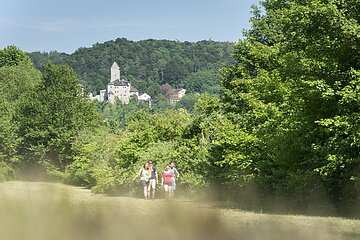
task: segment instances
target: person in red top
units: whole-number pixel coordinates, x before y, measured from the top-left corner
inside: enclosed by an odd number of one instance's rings
[[[174,173],[171,169],[170,165],[168,164],[167,164],[165,169],[162,173],[162,179],[161,183],[163,187],[165,195],[165,200],[171,200],[171,194],[173,181],[174,177]]]

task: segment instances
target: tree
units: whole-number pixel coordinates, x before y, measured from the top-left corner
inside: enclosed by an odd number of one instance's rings
[[[196,73],[189,75],[184,81],[184,86],[186,86],[188,92],[205,93],[203,92],[212,93],[219,93],[220,91],[220,77],[218,73],[217,74],[218,69],[216,69],[216,71],[205,70],[196,72]]]
[[[166,83],[162,85],[161,84],[160,90],[161,94],[165,95],[163,96],[168,96],[170,93],[171,89],[172,89],[170,84]]]
[[[35,91],[36,86],[40,81],[40,74],[32,65],[28,56],[22,51],[13,46],[10,46],[0,51],[0,107],[1,111],[0,130],[0,181],[8,179],[10,173],[13,173],[16,166],[20,162],[21,157],[18,151],[18,148],[22,138],[22,136],[17,132],[21,125],[18,119],[19,112],[23,105],[30,100]]]
[[[98,116],[95,110],[95,106],[85,97],[79,84],[80,80],[72,69],[65,65],[56,65],[48,63],[45,67],[41,83],[31,101],[22,107],[20,117],[21,124],[19,132],[23,139],[21,146],[21,150],[30,162],[30,164],[37,164],[39,161],[50,166],[58,167],[63,170],[73,159],[76,149],[73,148],[73,144],[80,132],[86,129],[90,130],[94,126],[98,124]]]
[[[193,94],[189,93],[191,94],[186,94],[185,96],[181,98],[179,102],[176,103],[176,108],[183,108],[187,110],[187,111],[191,113],[192,112],[197,101],[199,97],[199,94]]]
[[[21,63],[29,64],[32,65],[31,62],[30,58],[22,51],[17,48],[16,46],[12,45],[10,46],[9,46],[0,51],[0,67],[5,66],[12,66],[17,65]]]
[[[261,2],[264,8],[263,12],[255,6],[252,20],[252,28],[246,32],[246,39],[241,41],[236,45],[235,56],[237,64],[223,71],[223,96],[224,108],[231,118],[233,122],[260,141],[252,150],[258,156],[250,162],[256,171],[257,179],[264,187],[288,200],[295,199],[295,205],[308,209],[310,203],[321,202],[325,198],[337,207],[345,206],[348,201],[355,201],[359,196],[359,190],[357,186],[359,159],[358,137],[356,133],[360,126],[357,121],[359,114],[358,86],[359,76],[359,10],[356,1],[325,0],[307,1],[298,1],[269,0]]]

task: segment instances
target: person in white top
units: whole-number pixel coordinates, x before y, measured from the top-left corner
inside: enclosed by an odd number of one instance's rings
[[[148,163],[145,163],[143,167],[140,169],[139,173],[140,177],[140,181],[142,185],[143,188],[144,198],[147,199],[150,197],[148,191],[149,186],[150,172]]]

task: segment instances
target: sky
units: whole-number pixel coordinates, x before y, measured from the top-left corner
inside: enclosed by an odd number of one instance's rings
[[[14,0],[0,0],[1,13],[0,18],[0,50],[9,45],[14,45],[26,52],[41,51],[54,51],[70,53],[81,47],[90,47],[94,44],[122,38],[135,41],[150,39],[163,39],[194,42],[203,40],[226,41],[235,42],[243,38],[243,29],[250,29],[251,5],[258,5],[260,0],[126,0]]]

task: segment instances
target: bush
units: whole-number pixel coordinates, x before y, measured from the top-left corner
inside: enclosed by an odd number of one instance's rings
[[[0,182],[5,182],[3,181],[9,180],[11,179],[14,172],[13,168],[11,167],[7,164],[3,162],[0,162]]]

